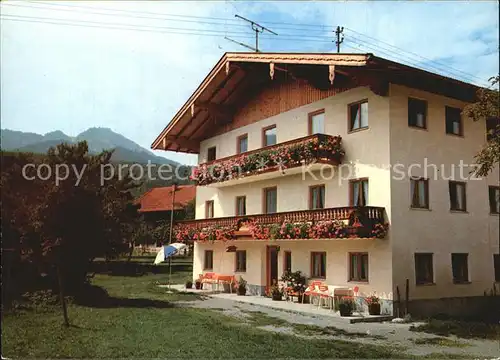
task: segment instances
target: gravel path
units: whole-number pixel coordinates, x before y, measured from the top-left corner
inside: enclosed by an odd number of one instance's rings
[[[185,302],[179,305],[220,311],[226,315],[236,317],[250,323],[254,315],[266,318],[270,324],[258,327],[264,330],[290,334],[301,337],[331,339],[336,339],[361,343],[397,347],[411,355],[426,355],[437,353],[466,356],[479,359],[494,358],[500,359],[500,342],[492,340],[479,340],[461,339],[454,337],[440,337],[419,332],[413,332],[409,330],[410,324],[396,324],[388,322],[382,323],[362,323],[350,324],[346,322],[333,321],[324,317],[317,317],[312,315],[286,312],[262,306],[225,299],[206,297],[202,300]],[[434,339],[442,343],[437,345],[425,343],[415,344],[428,339]],[[322,333],[321,328],[326,329]]]

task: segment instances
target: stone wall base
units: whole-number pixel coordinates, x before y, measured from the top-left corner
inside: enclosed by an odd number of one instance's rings
[[[248,284],[247,285],[247,295],[262,296],[266,295],[265,294],[265,286],[260,285]]]
[[[408,305],[408,312],[413,316],[420,317],[442,317],[467,318],[481,320],[496,318],[500,320],[500,296],[476,296],[472,297],[460,297],[433,299],[411,300]],[[395,304],[394,315],[398,313]],[[404,302],[400,307],[404,309]]]

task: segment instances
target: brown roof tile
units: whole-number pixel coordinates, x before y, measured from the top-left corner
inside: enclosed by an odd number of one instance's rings
[[[172,208],[172,186],[168,187],[160,187],[151,189],[142,195],[135,203],[140,203],[141,207],[138,212],[170,211]],[[193,185],[182,185],[177,187],[175,195],[175,201],[174,208],[177,210],[181,209],[187,205],[190,201],[194,200],[196,192],[196,187]]]

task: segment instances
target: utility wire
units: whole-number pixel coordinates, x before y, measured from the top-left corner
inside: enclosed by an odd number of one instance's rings
[[[453,68],[450,66],[444,63],[437,60],[433,60],[423,56],[407,50],[405,50],[401,48],[391,44],[375,38],[365,34],[361,33],[349,28],[345,27],[345,30],[352,32],[360,36],[366,37],[366,38],[374,40],[378,42],[389,46],[395,49],[406,53],[427,61],[441,65],[463,74],[466,75],[476,78],[476,79],[483,80],[483,79],[471,74],[458,69]]]
[[[102,22],[96,21],[80,20],[68,19],[56,18],[44,17],[36,16],[38,17],[19,15],[3,14],[0,16],[12,16],[25,19],[47,20],[56,21],[62,21],[80,23],[87,24],[91,24],[117,26],[132,26],[142,28],[146,28],[162,30],[174,30],[179,31],[183,30],[190,31],[200,31],[214,33],[226,33],[222,30],[210,30],[202,28],[185,28],[175,27],[157,26],[136,24],[124,23]],[[248,32],[242,31],[230,31],[234,34],[248,34]]]
[[[240,27],[245,25],[239,24],[227,24],[238,20],[225,18],[200,16],[174,14],[106,8],[68,4],[54,3],[39,1],[26,1],[24,2],[38,5],[34,6],[6,3],[2,3],[2,5],[22,7],[43,10],[51,10],[79,13],[67,8],[78,9],[86,9],[93,10],[86,12],[107,16],[113,16],[181,22],[200,23],[219,26],[219,25]],[[455,69],[448,65],[440,62],[403,49],[373,37],[361,33],[349,28],[345,27],[346,30],[389,46],[404,53],[412,56],[402,54],[398,54],[395,50],[385,48],[379,45],[373,44],[358,38],[353,38],[358,41],[369,45],[357,44],[378,52],[382,52],[391,56],[399,55],[398,58],[404,57],[402,61],[410,63],[406,58],[417,57],[427,61],[432,64],[439,64],[436,66],[424,65],[427,67],[444,71],[455,76],[459,73],[465,75],[470,78],[474,78],[483,81],[484,80],[476,76],[461,70]],[[279,39],[270,37],[261,37],[270,40],[279,40],[302,41],[322,43],[331,42],[331,38],[327,36],[312,35],[313,32],[324,34],[328,33],[333,27],[325,24],[309,24],[274,22],[268,21],[261,23],[281,25],[288,30],[304,31],[303,27],[310,27],[307,31],[309,35],[306,36],[297,34],[281,35]],[[100,23],[108,29],[141,30],[121,27],[124,26],[130,26],[154,29],[184,31],[180,32],[158,31],[164,33],[206,36],[217,36],[216,33],[230,34],[226,31],[196,28],[195,29],[187,28],[165,27],[135,24],[111,23]],[[65,19],[43,18],[47,20],[45,23],[61,25],[69,25],[67,24],[54,23],[49,21],[71,21]],[[235,37],[243,38],[243,36],[235,36],[232,34],[248,34],[245,32],[240,32],[231,30],[231,34]],[[178,17],[179,19],[170,19],[157,16]],[[115,12],[114,14],[99,12],[99,10]],[[207,20],[224,21],[221,23],[210,21],[200,21],[205,19]],[[144,14],[153,15],[156,17],[146,16],[141,16],[136,14]],[[423,67],[420,61],[418,65],[411,63],[414,66]],[[33,22],[44,23],[41,21],[33,21],[37,18],[32,17]],[[66,9],[58,9],[53,7],[66,7]],[[82,24],[85,20],[77,20]],[[278,29],[282,27],[273,26],[273,28]],[[321,29],[323,30],[312,30],[311,28]],[[440,69],[442,68],[450,69],[451,71]],[[189,31],[196,31],[196,33],[189,33]],[[9,16],[17,16],[15,15],[3,14]],[[120,26],[120,28],[113,27],[116,25]],[[92,23],[99,24],[97,21]],[[45,5],[51,7],[42,7]],[[76,26],[74,23],[70,26]],[[201,31],[205,32],[200,35]]]
[[[176,19],[171,19],[159,17],[146,16],[125,14],[116,14],[108,13],[100,11],[95,11],[83,10],[77,11],[65,8],[65,9],[49,7],[31,6],[30,5],[16,4],[5,3],[3,6],[19,7],[26,8],[42,10],[51,11],[60,11],[67,12],[75,14],[79,14],[84,13],[101,15],[105,16],[120,17],[134,18],[141,19],[149,19],[153,20],[191,23],[204,24],[223,26],[227,24],[222,23],[198,20]],[[247,26],[241,24],[231,24],[228,26],[245,27]],[[61,6],[61,4],[51,4],[54,5]]]
[[[139,31],[146,32],[170,34],[206,36],[219,37],[223,34],[231,34],[233,37],[243,39],[253,39],[254,37],[247,32],[236,32],[234,31],[228,32],[221,30],[215,30],[199,29],[185,28],[163,27],[143,25],[134,24],[112,23],[107,23],[92,21],[76,20],[56,18],[22,16],[18,15],[2,14],[0,19],[8,21],[35,23],[83,27],[119,30]],[[280,39],[276,38],[265,38],[271,40],[292,41],[296,41],[324,43],[331,43],[331,40],[317,40],[312,38],[288,36]]]
[[[136,12],[139,14],[143,13],[157,15],[155,16],[144,16],[135,14],[132,12],[120,9],[117,10],[113,9],[94,7],[70,5],[53,3],[49,4],[41,2],[29,2],[38,5],[36,6],[21,4],[17,4],[3,3],[5,6],[18,7],[50,11],[63,11],[77,14],[82,13],[94,14],[106,16],[157,20],[162,21],[183,22],[203,24],[218,26],[230,26],[242,28],[247,26],[242,24],[228,24],[227,21],[234,21],[234,19],[226,18],[220,18],[204,17],[185,15],[144,12]],[[64,9],[44,6],[42,5],[63,6],[74,8],[84,8],[84,10],[77,11],[66,8]],[[316,30],[308,30],[308,33],[326,34],[330,30],[326,29],[324,31]],[[279,29],[303,31],[305,30],[303,28],[277,27],[273,27]],[[99,11],[99,10],[110,11],[114,11],[127,12],[116,14]],[[182,17],[185,19],[175,19],[157,16]],[[223,22],[205,21],[201,19],[216,19]],[[199,20],[186,20],[186,19],[193,18]],[[85,10],[87,9],[94,9],[92,10]]]
[[[1,20],[19,22],[21,22],[47,24],[60,25],[64,26],[79,27],[92,28],[105,29],[122,30],[144,32],[169,34],[190,35],[203,36],[220,37],[222,34],[211,34],[204,32],[195,33],[193,32],[166,31],[145,29],[141,29],[126,27],[107,26],[97,25],[88,25],[76,23],[67,23],[45,20],[35,20],[37,19],[28,20],[16,18],[11,18],[5,17],[6,15],[0,15]],[[246,37],[239,35],[241,36],[235,36],[233,37],[246,38],[252,39],[254,37],[250,36]]]
[[[8,20],[15,19],[38,20],[35,22],[43,23],[43,20],[50,24],[58,24],[85,25],[89,24],[96,25],[92,27],[97,27],[117,29],[134,30],[142,30],[140,28],[145,28],[151,30],[152,32],[184,34],[184,32],[180,32],[178,31],[197,32],[192,35],[214,34],[223,34],[228,33],[238,35],[245,35],[244,38],[252,38],[251,32],[237,31],[232,30],[228,32],[221,30],[213,30],[202,28],[188,28],[170,27],[147,25],[124,23],[117,23],[93,21],[79,20],[58,18],[26,16],[6,14],[1,14],[1,18]],[[332,41],[327,38],[323,40],[314,37],[295,35],[284,35],[282,39],[266,36],[262,38],[268,39],[290,41],[305,41],[325,43],[329,43]],[[177,32],[170,32],[171,29]]]
[[[459,75],[448,70],[444,70],[435,66],[424,64],[420,62],[416,62],[408,60],[402,55],[390,50],[385,49],[378,46],[373,46],[367,43],[364,44],[356,41],[357,40],[363,42],[363,41],[353,37],[349,37],[345,40],[354,44],[385,54],[389,57],[395,58],[399,61],[408,65],[415,67],[426,68],[432,71],[441,73],[445,73],[446,75],[460,78],[460,77],[464,78],[464,75]],[[480,85],[485,85],[484,80],[472,75],[468,75],[468,81],[474,82],[479,84],[478,80],[471,80],[472,77],[479,79],[481,81]]]

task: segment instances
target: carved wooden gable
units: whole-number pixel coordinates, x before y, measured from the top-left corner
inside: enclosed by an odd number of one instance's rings
[[[327,90],[320,90],[310,85],[306,80],[299,79],[297,80],[290,80],[286,82],[272,82],[255,96],[249,99],[244,106],[237,109],[232,121],[217,130],[216,135],[218,135],[237,128],[248,125],[293,109],[334,95],[347,89],[332,88]]]

